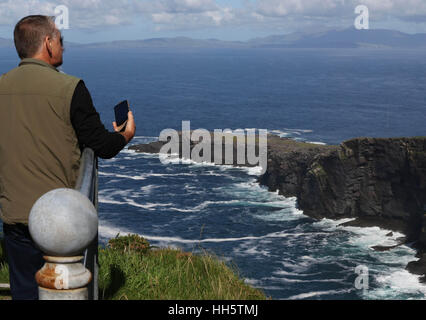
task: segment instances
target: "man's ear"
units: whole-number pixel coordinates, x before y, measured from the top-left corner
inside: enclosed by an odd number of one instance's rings
[[[44,41],[44,45],[50,57],[52,57],[52,41],[50,37],[45,37]]]

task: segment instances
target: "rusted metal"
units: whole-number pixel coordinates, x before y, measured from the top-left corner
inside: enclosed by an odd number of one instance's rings
[[[51,264],[46,263],[36,274],[36,280],[39,285],[40,286],[45,288],[58,289],[60,288],[55,288],[55,286],[56,278],[60,276],[60,274],[55,273],[56,266]]]
[[[83,258],[82,256],[76,257],[53,257],[45,256],[46,263],[44,265],[36,274],[36,280],[40,287],[51,289],[62,290],[75,289],[84,287],[92,280],[92,276],[89,270],[86,269],[81,262]]]

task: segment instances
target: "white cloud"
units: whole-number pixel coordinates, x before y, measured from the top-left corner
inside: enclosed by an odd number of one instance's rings
[[[220,25],[233,19],[234,15],[231,7],[221,7],[213,0],[101,0],[61,0],[57,1],[47,0],[9,0],[5,1],[0,1],[0,25],[10,25],[15,23],[21,18],[30,14],[40,14],[53,15],[55,6],[64,5],[69,8],[70,20],[70,28],[76,28],[95,29],[100,27],[121,25],[132,23],[133,19],[140,19],[141,17],[155,24],[175,26],[180,28],[191,27]]]
[[[395,18],[406,19],[413,17],[426,15],[426,0],[256,0],[252,6],[253,10],[258,14],[267,17],[276,17],[299,16],[316,17],[318,18],[339,15],[343,17],[347,17],[353,15],[355,6],[362,4],[368,7],[372,16],[379,18],[385,15],[389,15]]]
[[[224,7],[220,6],[213,0],[161,0],[159,1],[140,1],[136,6],[140,14],[148,14],[148,15],[153,23],[157,24],[157,29],[189,29],[212,26],[220,26],[226,23],[232,22],[235,17],[234,10],[230,7]]]
[[[28,1],[20,0],[9,0],[7,1],[0,1],[0,24],[13,24],[17,22],[21,18],[27,15],[39,13],[49,15],[54,15],[54,8],[57,6],[52,2],[46,1],[32,0]]]
[[[301,0],[260,0],[256,2],[256,10],[258,14],[266,16],[275,16],[280,17],[295,14],[299,14],[304,15],[308,14],[315,15],[321,15],[329,12],[333,10],[342,5],[342,0],[311,0],[307,1]]]
[[[105,27],[129,24],[141,19],[161,29],[185,29],[189,30],[205,27],[238,26],[242,25],[266,28],[276,27],[281,28],[291,25],[296,27],[319,24],[331,24],[349,26],[355,17],[354,10],[358,4],[366,4],[370,11],[370,19],[378,21],[382,19],[398,19],[413,23],[426,22],[426,0],[266,0],[244,1],[242,7],[232,7],[232,1],[225,5],[214,0],[0,0],[0,25],[12,25],[24,16],[37,13],[53,15],[55,6],[65,5],[69,8],[71,28],[81,28],[94,30]]]

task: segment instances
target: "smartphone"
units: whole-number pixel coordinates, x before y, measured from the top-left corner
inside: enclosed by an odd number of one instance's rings
[[[115,116],[116,124],[117,126],[119,131],[122,132],[124,131],[127,123],[128,118],[129,106],[128,100],[124,100],[114,107]]]

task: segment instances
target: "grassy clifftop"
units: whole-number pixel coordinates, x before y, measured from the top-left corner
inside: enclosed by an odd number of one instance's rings
[[[129,235],[124,237],[119,237],[110,240],[107,247],[99,249],[99,299],[106,300],[223,300],[252,300],[267,299],[263,292],[246,284],[239,278],[237,270],[209,253],[194,254],[171,248],[152,248],[147,240],[135,235]],[[2,250],[0,253],[0,283],[8,281],[8,271]],[[10,294],[7,290],[1,289],[0,294],[0,299],[8,299]]]

